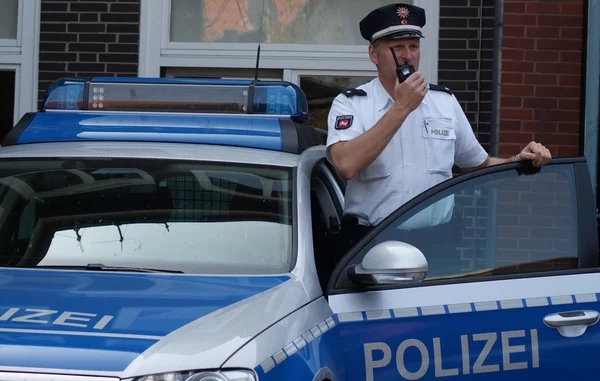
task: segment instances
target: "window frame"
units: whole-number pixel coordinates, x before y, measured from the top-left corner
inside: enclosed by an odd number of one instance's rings
[[[518,170],[525,171],[535,170],[529,162],[512,162],[510,163],[481,168],[450,179],[427,190],[409,201],[391,214],[367,234],[351,249],[347,252],[336,266],[331,277],[328,287],[328,294],[342,294],[368,290],[381,290],[403,288],[424,287],[448,284],[453,284],[525,278],[541,277],[594,272],[600,272],[600,261],[598,237],[596,219],[596,213],[577,213],[577,228],[579,266],[577,269],[489,276],[473,277],[454,279],[436,280],[420,283],[410,283],[398,285],[363,286],[355,285],[348,287],[337,287],[339,280],[347,278],[346,271],[353,261],[375,237],[406,213],[447,189],[467,181],[493,173]],[[578,210],[596,210],[591,185],[588,167],[584,156],[575,158],[562,158],[554,159],[546,165],[572,165],[575,184],[575,193],[576,203],[572,206]]]
[[[141,0],[139,76],[159,77],[162,68],[173,67],[202,67],[255,68],[258,43],[182,43],[169,41],[171,10],[171,0],[161,0],[160,4],[153,0]],[[369,59],[366,45],[273,44],[262,43],[261,47],[260,68],[299,70],[330,70],[332,63],[335,62],[337,70],[350,71],[372,71],[376,68]],[[439,1],[413,0],[413,4],[425,8],[427,16],[427,23],[423,29],[425,37],[421,52],[421,72],[433,83],[437,83],[438,56]]]
[[[13,125],[15,125],[25,113],[37,110],[38,92],[38,77],[41,0],[18,0],[17,31],[16,39],[0,39],[0,70],[15,70],[15,81]]]
[[[283,208],[285,217],[289,220],[290,232],[289,251],[285,253],[287,257],[286,270],[282,273],[290,273],[295,266],[298,254],[297,201],[296,191],[297,177],[297,168],[293,166],[257,163],[247,163],[234,161],[170,158],[134,157],[126,157],[121,156],[110,158],[118,162],[116,168],[124,168],[128,166],[120,164],[127,162],[141,162],[147,165],[155,165],[162,162],[178,165],[185,165],[191,176],[195,176],[190,167],[196,166],[209,168],[214,167],[214,169],[201,169],[205,171],[223,171],[229,173],[239,172],[243,175],[261,176],[262,171],[277,171],[281,173],[285,172],[286,177],[285,182],[289,185],[285,190],[290,196]],[[24,205],[13,203],[0,220],[0,227],[9,225],[8,229],[0,230],[0,235],[6,234],[6,239],[10,241],[12,234],[19,231],[22,221],[24,211],[34,198],[30,197]],[[47,157],[18,157],[4,158],[2,162],[28,162],[37,163],[45,159],[45,162],[75,162],[79,160],[93,163],[100,168],[103,163],[102,157],[82,157],[78,156],[68,157],[60,157],[51,156]],[[37,230],[37,226],[42,219],[36,219],[28,238],[30,244],[37,245],[39,241],[32,241],[33,237]],[[164,171],[160,171],[161,177],[151,177],[158,184],[166,179]],[[58,170],[66,171],[56,166],[42,168],[41,172]],[[44,217],[46,221],[60,220],[64,215]],[[280,272],[262,272],[261,275],[274,275]],[[201,273],[191,273],[189,274],[205,275]],[[4,198],[0,198],[1,203]]]

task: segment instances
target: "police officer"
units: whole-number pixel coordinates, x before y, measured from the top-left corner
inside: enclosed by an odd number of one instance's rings
[[[342,228],[351,244],[412,197],[451,177],[453,164],[466,170],[517,160],[531,160],[534,166],[542,166],[551,159],[551,153],[542,145],[532,141],[517,155],[508,159],[489,156],[477,140],[463,110],[450,90],[443,86],[428,84],[423,76],[418,72],[422,31],[426,21],[424,9],[410,4],[397,3],[383,6],[372,11],[360,23],[360,34],[370,43],[368,49],[370,59],[377,68],[378,76],[371,81],[354,89],[347,90],[337,96],[333,102],[328,118],[327,158],[347,181]],[[397,66],[390,48],[394,51],[400,65],[405,62],[414,67],[415,72],[400,84],[396,70]],[[443,213],[437,220],[426,222],[433,225],[446,222]]]

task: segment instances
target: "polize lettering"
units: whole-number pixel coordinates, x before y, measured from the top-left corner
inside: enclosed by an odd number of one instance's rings
[[[528,331],[523,330],[483,333],[460,336],[460,343],[462,363],[458,364],[446,365],[448,359],[457,357],[442,353],[442,341],[438,336],[432,339],[433,354],[424,342],[413,338],[404,340],[399,344],[394,353],[388,344],[381,342],[364,343],[364,349],[365,367],[366,371],[365,380],[370,381],[381,378],[376,376],[376,370],[387,367],[394,361],[399,376],[405,380],[420,380],[432,369],[435,377],[443,377],[524,369],[540,367],[539,357],[538,336],[536,328]],[[417,354],[417,367],[413,366],[409,369],[406,359],[406,354],[410,351]],[[501,363],[495,363],[488,358],[492,350],[501,351],[502,357]],[[522,353],[518,360],[514,360],[514,355]]]
[[[447,130],[436,129],[432,129],[431,132],[432,135],[443,136],[448,137],[449,135],[449,131]]]
[[[107,315],[99,315],[91,313],[37,309],[8,308],[0,317],[0,322],[10,322],[36,324],[49,324],[57,326],[64,326],[82,328],[91,328],[97,330],[103,330],[113,318],[113,316]]]

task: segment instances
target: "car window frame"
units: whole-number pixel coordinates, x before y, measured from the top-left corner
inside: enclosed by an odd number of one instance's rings
[[[236,161],[229,161],[221,159],[215,160],[210,160],[191,158],[138,157],[134,156],[111,156],[107,157],[97,156],[60,156],[53,155],[49,156],[26,156],[2,157],[1,160],[5,162],[9,162],[30,161],[34,162],[49,161],[59,161],[63,160],[72,161],[81,161],[102,162],[108,159],[116,161],[126,160],[137,161],[160,161],[182,163],[188,163],[191,165],[207,165],[216,166],[221,165],[232,166],[241,171],[242,168],[270,168],[286,171],[288,175],[290,199],[289,206],[291,233],[290,249],[288,265],[286,270],[281,273],[288,273],[292,271],[295,266],[298,255],[298,215],[297,208],[298,200],[296,192],[296,186],[298,179],[298,175],[297,166],[284,165],[280,165],[272,163],[258,163],[254,162],[248,163]],[[19,221],[22,211],[26,207],[26,203],[21,208],[21,212],[12,218],[18,228]],[[58,167],[47,168],[43,167],[40,172],[52,170],[61,169]],[[157,185],[164,177],[156,181]],[[16,228],[10,231],[12,234]],[[6,236],[10,237],[11,233]]]
[[[440,193],[450,188],[473,179],[495,173],[506,171],[516,171],[533,174],[540,171],[529,162],[523,161],[496,165],[482,168],[467,172],[449,179],[421,193],[401,206],[365,235],[349,250],[345,254],[336,265],[330,279],[327,289],[327,295],[401,288],[423,287],[439,285],[523,278],[541,277],[596,272],[600,272],[600,257],[597,226],[595,201],[586,157],[553,158],[546,166],[555,165],[572,165],[575,184],[576,208],[580,210],[594,210],[590,213],[577,213],[578,223],[578,250],[585,255],[578,255],[579,265],[578,269],[515,274],[511,274],[438,280],[434,280],[422,283],[411,283],[391,285],[377,285],[373,286],[355,285],[345,288],[336,286],[342,277],[347,277],[346,270],[355,258],[368,245],[384,230],[406,213]]]

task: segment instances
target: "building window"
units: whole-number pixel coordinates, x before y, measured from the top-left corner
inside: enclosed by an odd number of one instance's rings
[[[305,88],[310,80],[305,78],[303,87],[300,74],[333,77],[354,77],[373,78],[376,69],[368,55],[368,42],[360,36],[359,23],[373,9],[390,3],[383,0],[141,0],[141,20],[139,77],[180,76],[172,71],[190,70],[186,75],[192,76],[195,68],[204,71],[218,70],[224,76],[226,70],[244,72],[243,77],[252,77],[257,63],[257,49],[260,43],[259,77],[263,78],[270,75],[268,71],[279,71],[284,79]],[[427,16],[427,23],[423,29],[425,37],[421,44],[421,58],[419,70],[431,83],[437,83],[437,58],[439,19],[439,2],[427,0],[411,0],[413,4],[424,8]]]
[[[0,14],[0,45],[4,45],[1,40],[16,40],[17,38],[18,10],[19,0],[2,0],[2,11]]]
[[[237,43],[259,42],[281,44],[336,45],[367,45],[360,34],[358,26],[361,19],[375,8],[390,3],[384,0],[211,0],[171,0],[170,42],[214,42]]]

